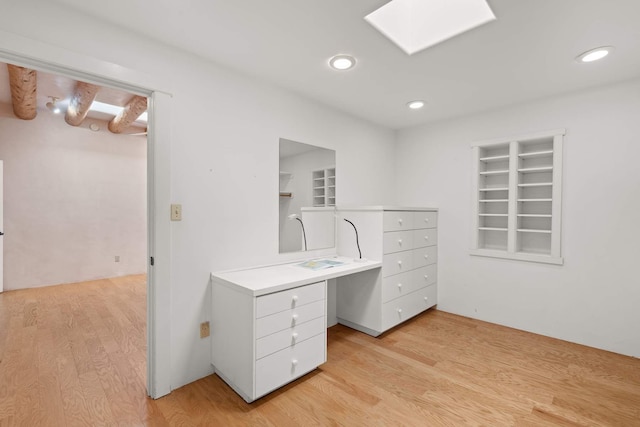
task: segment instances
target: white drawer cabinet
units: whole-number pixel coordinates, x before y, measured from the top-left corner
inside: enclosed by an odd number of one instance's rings
[[[217,374],[248,402],[252,401],[311,371],[326,361],[326,281],[320,282],[256,296],[241,292],[214,280],[212,284],[212,363]]]
[[[382,329],[386,330],[401,323],[431,307],[437,302],[437,290],[436,285],[431,285],[383,304],[382,313]]]
[[[364,207],[360,208],[337,209],[340,216],[353,222],[358,228],[363,258],[382,261],[382,269],[380,274],[338,279],[337,287],[337,315],[338,322],[375,336],[437,304],[437,209],[417,208]],[[338,253],[355,256],[354,250],[353,231],[340,224],[338,230]]]

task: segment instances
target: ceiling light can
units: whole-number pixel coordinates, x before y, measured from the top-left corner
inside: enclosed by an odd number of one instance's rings
[[[410,109],[415,110],[423,108],[425,104],[425,101],[421,100],[415,100],[407,103],[407,107]]]
[[[576,57],[576,61],[583,63],[593,62],[605,57],[614,50],[614,46],[601,46],[584,52]]]
[[[333,69],[341,71],[348,70],[354,67],[356,63],[356,59],[353,56],[344,54],[338,54],[329,59],[329,64]]]

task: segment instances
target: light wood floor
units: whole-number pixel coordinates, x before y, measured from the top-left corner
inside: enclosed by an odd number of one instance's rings
[[[125,277],[0,294],[0,425],[43,426],[145,425],[256,426],[308,426],[317,425],[368,426],[459,426],[474,425],[497,426],[640,426],[640,360],[432,310],[377,339],[338,325],[329,330],[328,362],[315,371],[249,406],[215,375],[187,385],[156,401],[145,397],[145,276]]]

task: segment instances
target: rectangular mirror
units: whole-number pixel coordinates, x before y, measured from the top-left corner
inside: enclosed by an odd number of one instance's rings
[[[334,215],[336,190],[335,165],[335,151],[280,138],[279,146],[279,253],[329,248],[335,247],[335,219]]]

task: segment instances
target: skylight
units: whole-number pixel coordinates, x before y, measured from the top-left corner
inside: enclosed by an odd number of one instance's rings
[[[97,101],[93,101],[90,107],[90,110],[112,115],[117,116],[124,108],[119,106],[115,106],[110,104],[104,103]],[[147,113],[145,110],[135,121],[138,122],[147,123]]]
[[[365,20],[397,45],[406,53],[410,55],[432,46],[496,19],[486,0],[393,0],[366,16]]]

